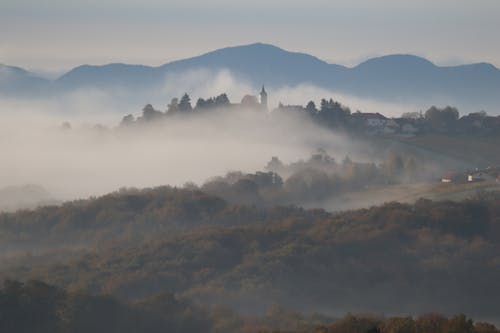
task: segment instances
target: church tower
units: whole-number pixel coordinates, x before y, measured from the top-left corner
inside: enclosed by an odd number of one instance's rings
[[[268,95],[263,84],[260,94],[260,103],[262,108],[266,110],[268,109]]]

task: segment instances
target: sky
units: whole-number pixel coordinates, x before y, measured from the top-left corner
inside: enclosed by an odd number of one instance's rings
[[[352,66],[371,57],[396,53],[410,53],[425,57],[439,65],[452,65],[474,62],[489,62],[500,68],[500,44],[498,40],[500,28],[500,0],[315,0],[301,1],[255,0],[251,1],[221,0],[0,0],[0,63],[19,66],[51,75],[64,71],[81,64],[102,64],[116,62],[158,65],[174,60],[198,55],[223,47],[259,42],[270,43],[288,50],[309,53],[329,62]]]

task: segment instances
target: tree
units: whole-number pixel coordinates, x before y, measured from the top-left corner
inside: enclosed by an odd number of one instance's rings
[[[217,107],[221,107],[229,105],[230,103],[228,96],[224,93],[216,97],[215,98],[215,106]]]
[[[335,165],[335,161],[333,157],[332,157],[322,148],[318,148],[311,156],[309,160],[310,163],[325,164]]]
[[[315,103],[313,101],[309,101],[307,105],[306,106],[306,110],[311,113],[313,114],[317,113],[317,111]]]
[[[199,98],[196,103],[195,108],[196,109],[201,109],[205,107],[207,103],[203,98]]]
[[[179,109],[179,102],[178,98],[172,98],[170,104],[168,104],[166,113],[171,114],[172,114],[176,113]]]
[[[282,172],[285,168],[284,164],[282,162],[278,157],[274,156],[273,156],[271,160],[271,161],[268,162],[265,168],[265,170],[278,173]]]
[[[188,94],[186,92],[182,97],[178,105],[178,110],[182,112],[191,111],[192,111],[191,100]]]
[[[480,322],[474,324],[474,332],[477,333],[497,333],[499,332],[494,325],[489,323]]]
[[[386,320],[381,329],[382,333],[415,333],[416,331],[415,322],[412,317],[393,317]]]
[[[416,180],[417,176],[417,164],[414,158],[412,157],[405,161],[404,169],[405,171],[405,176],[406,176],[408,180],[412,181]]]
[[[133,115],[131,114],[127,114],[129,115],[124,116],[120,124],[122,126],[128,126],[134,123],[135,119]]]
[[[451,128],[454,124],[459,118],[459,113],[457,109],[453,107],[448,106],[443,109],[440,109],[434,106],[430,107],[425,113],[424,117],[426,121],[428,121],[432,128],[436,130],[445,130]]]
[[[472,333],[474,328],[472,319],[467,319],[467,318],[464,314],[461,314],[454,316],[448,320],[448,324],[445,333]]]
[[[64,295],[61,291],[54,287],[38,281],[31,281],[23,283],[16,281],[6,280],[0,292],[0,332],[57,332],[57,308]]]
[[[336,189],[333,183],[328,176],[328,174],[324,171],[312,168],[307,168],[294,173],[284,182],[285,191],[287,191],[289,196],[294,200],[317,200],[326,198],[333,193]]]
[[[343,168],[351,166],[353,163],[353,162],[347,154],[342,162],[342,166],[345,167]]]
[[[347,118],[351,113],[350,109],[344,106],[340,103],[330,98],[330,100],[322,99],[321,102],[321,107],[318,115],[323,122],[328,125],[334,127],[345,124]]]
[[[430,313],[418,317],[415,322],[416,329],[417,333],[439,333],[443,332],[448,322],[447,318],[442,315],[434,313]],[[422,200],[420,204],[424,203]]]
[[[156,120],[156,119],[160,118],[163,114],[159,111],[155,110],[151,104],[147,104],[143,109],[142,119],[146,121]]]
[[[384,164],[384,167],[386,175],[388,179],[393,179],[399,177],[404,169],[404,165],[403,160],[399,154],[395,153],[390,153],[387,159]]]
[[[348,315],[332,324],[327,332],[336,333],[358,333],[375,332],[379,332],[378,327],[381,323],[381,320],[375,317],[370,317],[368,316],[364,317],[360,317],[349,314]]]
[[[422,113],[420,112],[406,112],[401,115],[401,118],[410,119],[419,119],[423,118]]]
[[[327,100],[325,99],[321,99],[320,110],[321,112],[325,112],[329,108],[329,104]]]
[[[226,94],[224,93],[215,97],[211,97],[205,100],[206,99],[200,98],[198,99],[196,104],[195,109],[207,109],[217,107],[224,107],[230,104],[230,102]]]

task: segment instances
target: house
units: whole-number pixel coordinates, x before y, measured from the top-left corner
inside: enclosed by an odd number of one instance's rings
[[[371,127],[383,127],[390,120],[387,118],[379,113],[365,113],[364,115],[365,121],[365,125]]]
[[[460,118],[457,122],[455,127],[459,132],[463,132],[464,133],[472,131],[477,132],[483,130],[484,128],[485,115],[481,113],[471,113],[467,115]]]
[[[304,113],[308,111],[301,105],[284,105],[280,102],[277,109],[274,110],[281,111],[289,112]]]
[[[401,126],[401,132],[404,134],[408,134],[413,135],[417,133],[418,133],[418,128],[412,124],[410,123],[406,123]]]
[[[485,179],[476,174],[469,174],[467,177],[467,181],[470,182],[480,182],[485,180]]]
[[[472,172],[468,174],[467,179],[468,182],[478,182],[489,181],[489,182],[498,180],[497,179],[497,177],[496,177],[490,173],[482,171],[475,171],[477,172]]]
[[[404,136],[413,136],[420,132],[419,124],[419,120],[418,119],[406,118],[397,118],[393,120],[399,125],[399,133]]]
[[[492,131],[496,131],[500,130],[500,116],[486,116],[484,120],[483,124],[485,128]]]
[[[350,119],[352,125],[360,129],[364,130],[367,134],[374,135],[382,133],[385,134],[392,134],[396,131],[392,126],[386,127],[386,123],[387,124],[391,123],[392,119],[387,118],[379,113],[366,113],[356,112],[351,114]]]
[[[441,181],[443,183],[464,183],[466,180],[465,174],[458,173],[454,172],[449,172],[442,176]]]
[[[381,131],[385,134],[394,134],[400,130],[400,127],[398,123],[393,119],[387,119],[385,122]]]

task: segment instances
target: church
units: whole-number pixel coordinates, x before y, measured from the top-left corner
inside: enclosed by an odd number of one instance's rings
[[[268,94],[265,89],[264,85],[263,85],[260,94],[259,92],[260,100],[255,96],[253,95],[245,95],[241,101],[241,105],[254,108],[257,108],[268,111]]]

